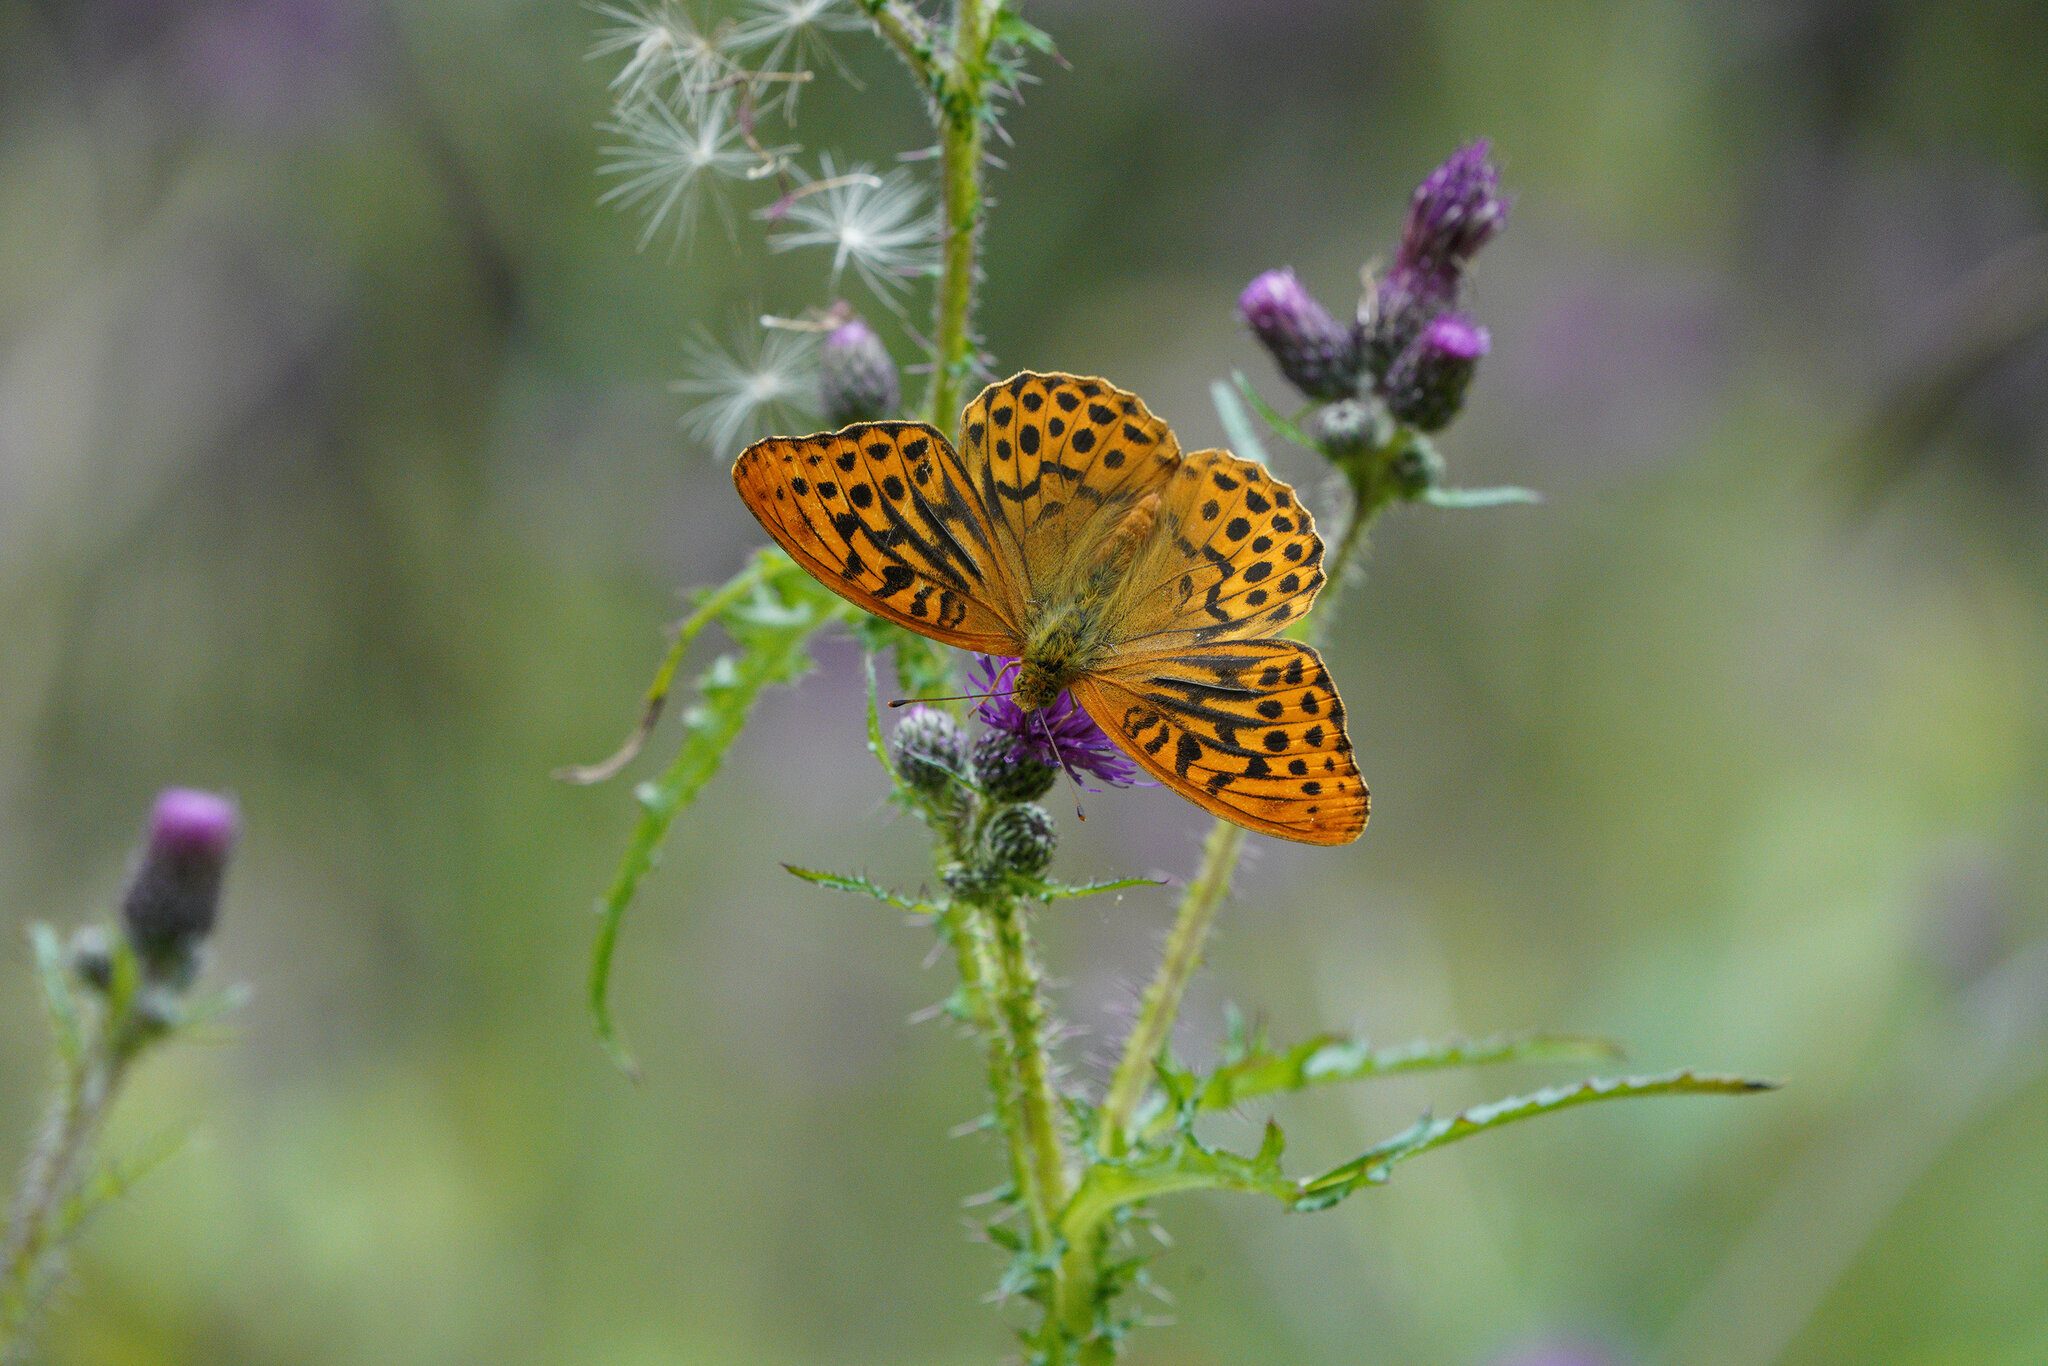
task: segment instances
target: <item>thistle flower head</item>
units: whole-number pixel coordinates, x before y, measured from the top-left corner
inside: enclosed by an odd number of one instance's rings
[[[224,796],[191,789],[168,789],[159,796],[149,820],[143,849],[123,900],[122,916],[125,933],[151,973],[182,978],[190,975],[198,947],[213,929],[226,866],[238,833],[239,820],[234,804]]]
[[[1386,376],[1385,397],[1389,412],[1422,432],[1437,431],[1458,413],[1478,363],[1490,350],[1490,334],[1463,313],[1443,313],[1434,318],[1394,361]]]
[[[1413,196],[1393,265],[1372,291],[1370,317],[1361,323],[1366,363],[1375,375],[1384,377],[1435,316],[1457,305],[1465,269],[1474,255],[1503,228],[1511,202],[1500,194],[1498,172],[1489,158],[1489,143],[1482,138],[1458,150],[1425,179]]]
[[[820,408],[827,423],[834,426],[886,418],[897,411],[900,400],[900,383],[897,368],[880,338],[862,318],[849,312],[823,336],[818,358]]]
[[[1305,288],[1291,269],[1276,269],[1260,274],[1242,292],[1237,305],[1241,318],[1270,353],[1284,376],[1307,397],[1330,400],[1356,395],[1361,366],[1359,348],[1352,328],[1339,324]]]
[[[1432,268],[1457,271],[1504,227],[1510,204],[1500,193],[1498,171],[1489,159],[1490,144],[1481,138],[1456,151],[1424,180],[1413,195],[1396,259],[1396,269]]]
[[[644,210],[648,220],[638,244],[643,249],[671,222],[678,247],[686,243],[707,203],[731,220],[722,182],[751,176],[789,149],[757,149],[751,145],[735,114],[729,91],[685,106],[679,111],[660,99],[622,107],[618,117],[602,127],[622,141],[604,148],[600,174],[619,178],[598,200]]]
[[[992,731],[1011,737],[1018,750],[1046,766],[1064,766],[1077,777],[1084,771],[1106,784],[1121,787],[1139,785],[1141,769],[1088,715],[1065,690],[1050,705],[1033,712],[1023,711],[1007,693],[984,700],[976,709],[976,717]],[[979,654],[968,675],[974,692],[992,692],[1008,688],[1018,661]]]
[[[683,421],[684,429],[720,455],[730,455],[744,437],[764,426],[786,427],[799,420],[815,393],[811,334],[795,330],[754,326],[741,329],[730,347],[719,345],[708,333],[698,332],[685,344],[687,372],[669,387],[693,402]]]
[[[835,287],[850,268],[876,296],[891,300],[911,279],[932,273],[938,236],[937,222],[925,187],[901,167],[881,175],[862,165],[841,172],[828,153],[821,160],[821,171],[758,215],[778,227],[767,237],[772,250],[785,251],[806,247],[827,247],[832,250],[831,283]]]

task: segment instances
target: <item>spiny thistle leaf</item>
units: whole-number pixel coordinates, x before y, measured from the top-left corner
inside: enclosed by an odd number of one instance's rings
[[[799,879],[827,888],[866,896],[913,915],[930,916],[936,913],[935,907],[901,895],[861,875],[842,874],[805,868],[790,864],[783,864],[784,869]]]
[[[1431,488],[1422,495],[1421,501],[1440,508],[1457,510],[1490,508],[1513,505],[1537,505],[1543,502],[1542,496],[1534,490],[1515,486],[1501,486],[1475,489]]]
[[[1274,431],[1287,440],[1306,449],[1321,452],[1322,445],[1297,423],[1277,411],[1243,372],[1233,370],[1230,381],[1245,403]]]
[[[641,809],[615,877],[597,909],[600,918],[588,981],[588,1000],[600,1043],[629,1077],[638,1069],[618,1032],[608,1001],[611,970],[623,918],[644,878],[658,860],[659,847],[671,824],[714,776],[762,692],[771,685],[793,683],[810,668],[809,637],[828,624],[849,619],[854,610],[825,589],[778,550],[761,551],[734,581],[705,599],[739,649],[719,656],[698,678],[699,703],[684,715],[685,739],[675,758],[660,777],[640,785],[634,793]]]
[[[1230,444],[1230,449],[1239,456],[1265,466],[1270,466],[1270,459],[1244,405],[1230,385],[1216,380],[1211,386],[1212,401]]]
[[[29,931],[36,967],[51,1028],[62,1062],[67,1070],[74,1070],[80,1065],[84,1050],[83,1020],[73,988],[65,951],[54,930],[46,924],[37,923],[30,926]]]
[[[698,606],[676,626],[673,640],[644,696],[642,717],[613,756],[593,764],[566,767],[555,771],[556,778],[578,784],[598,783],[616,775],[638,755],[662,715],[677,672],[688,649],[701,632],[727,610],[756,590],[771,566],[771,555],[762,553],[725,584],[698,594]]]
[[[1446,1118],[1425,1118],[1346,1164],[1304,1182],[1290,1204],[1298,1212],[1328,1208],[1363,1186],[1384,1183],[1392,1164],[1505,1125],[1591,1103],[1660,1095],[1740,1095],[1776,1089],[1777,1082],[1729,1075],[1699,1073],[1689,1069],[1650,1076],[1589,1079],[1475,1106]]]
[[[1279,1167],[1285,1139],[1277,1125],[1269,1121],[1259,1150],[1250,1157],[1207,1146],[1192,1131],[1191,1098],[1184,1097],[1179,1112],[1187,1119],[1166,1142],[1150,1145],[1122,1158],[1096,1160],[1060,1219],[1062,1233],[1070,1242],[1092,1237],[1119,1208],[1173,1193],[1206,1189],[1242,1191],[1273,1196],[1295,1212],[1327,1209],[1361,1188],[1386,1182],[1393,1164],[1488,1130],[1584,1104],[1655,1095],[1747,1094],[1776,1088],[1775,1082],[1685,1070],[1652,1076],[1590,1079],[1472,1107],[1448,1118],[1426,1118],[1351,1161],[1310,1179],[1289,1178]],[[1170,1084],[1174,1073],[1162,1068],[1162,1078]]]
[[[1046,881],[1034,881],[1027,893],[1035,899],[1047,902],[1085,897],[1143,887],[1157,887],[1166,885],[1165,880],[1141,877],[1130,877],[1079,884],[1063,884]]]
[[[1201,1110],[1223,1110],[1249,1098],[1402,1073],[1517,1062],[1568,1059],[1618,1059],[1622,1049],[1610,1040],[1584,1035],[1552,1033],[1511,1033],[1469,1039],[1419,1040],[1389,1047],[1375,1047],[1363,1040],[1334,1034],[1319,1036],[1284,1050],[1272,1051],[1260,1041],[1234,1048],[1224,1065],[1201,1080],[1194,1101]]]

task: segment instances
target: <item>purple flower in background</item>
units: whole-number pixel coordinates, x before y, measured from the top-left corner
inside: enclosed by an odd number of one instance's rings
[[[1273,357],[1286,379],[1307,396],[1327,401],[1356,395],[1361,365],[1360,340],[1352,327],[1340,324],[1304,287],[1291,269],[1276,269],[1261,274],[1242,291],[1238,305],[1240,316]]]
[[[223,875],[240,827],[236,808],[228,798],[210,792],[173,788],[161,793],[153,809],[143,849],[122,905],[123,926],[130,941],[147,964],[181,970],[215,925]]]
[[[1423,181],[1412,199],[1394,263],[1376,287],[1364,349],[1373,373],[1384,376],[1433,318],[1456,304],[1467,263],[1505,224],[1510,202],[1500,194],[1498,172],[1489,159],[1489,143],[1482,138],[1458,150]]]
[[[1008,694],[1017,660],[978,654],[968,673],[972,692],[1004,691],[1004,695],[991,697],[976,706],[977,719],[994,731],[1010,736],[1015,746],[1046,765],[1063,766],[1076,776],[1085,771],[1108,785],[1122,787],[1142,785],[1139,767],[1083,710],[1068,691],[1062,691],[1051,704],[1035,712],[1024,712]]]
[[[1442,429],[1459,411],[1479,361],[1490,349],[1490,333],[1464,314],[1446,312],[1431,320],[1389,367],[1384,387],[1388,410],[1400,420],[1426,433]]]

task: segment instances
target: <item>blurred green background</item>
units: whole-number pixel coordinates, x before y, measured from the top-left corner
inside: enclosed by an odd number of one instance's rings
[[[1098,372],[1140,392],[1194,446],[1220,441],[1206,386],[1236,367],[1279,389],[1231,310],[1245,280],[1285,263],[1334,305],[1392,239],[1413,183],[1463,139],[1491,135],[1517,205],[1473,299],[1496,344],[1448,450],[1456,482],[1537,485],[1544,508],[1391,516],[1333,653],[1376,811],[1362,842],[1334,853],[1259,843],[1181,1036],[1206,1057],[1234,1000],[1287,1036],[1357,1025],[1380,1037],[1538,1025],[1613,1033],[1646,1069],[1692,1063],[1790,1078],[1758,1101],[1661,1101],[1550,1120],[1406,1167],[1390,1187],[1313,1218],[1210,1197],[1170,1205],[1172,1324],[1140,1339],[1138,1364],[1493,1362],[1544,1344],[1591,1343],[1616,1363],[2038,1363],[2048,1359],[2048,589],[2048,347],[2023,324],[1977,355],[1987,317],[2038,297],[2048,206],[2048,11],[2032,3],[1181,3],[1033,5],[1073,66],[1041,62],[998,176],[983,326],[1001,364]],[[580,997],[591,905],[631,819],[627,786],[564,788],[549,769],[604,753],[628,724],[682,586],[723,578],[760,538],[712,452],[678,435],[673,379],[689,326],[822,301],[822,264],[700,234],[695,252],[634,251],[641,223],[595,206],[606,77],[577,4],[465,0],[0,0],[0,1136],[28,1133],[47,1057],[21,926],[105,916],[151,794],[170,782],[231,788],[247,818],[213,975],[257,991],[224,1044],[157,1060],[121,1107],[116,1147],[190,1129],[194,1145],[91,1231],[47,1350],[60,1363],[957,1363],[995,1360],[1009,1346],[985,1305],[1000,1257],[967,1241],[959,1199],[999,1180],[990,1144],[947,1135],[981,1106],[972,1050],[914,1014],[948,989],[921,930],[785,878],[779,859],[918,878],[920,831],[890,815],[860,741],[857,655],[841,641],[800,691],[778,694],[677,837],[628,930],[617,995],[648,1075],[629,1088],[594,1046]],[[1172,906],[1164,891],[1062,908],[1047,924],[1076,1073],[1098,1079]],[[1059,856],[1074,876],[1190,871],[1205,820],[1166,792],[1102,797]],[[1337,1160],[1414,1116],[1548,1078],[1530,1071],[1319,1097],[1287,1109],[1298,1160]],[[856,34],[841,46],[865,92],[824,80],[802,107],[805,141],[883,159],[922,137],[899,70]]]

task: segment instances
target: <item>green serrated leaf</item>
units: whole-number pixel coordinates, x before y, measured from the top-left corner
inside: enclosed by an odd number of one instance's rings
[[[805,868],[785,863],[783,867],[794,876],[811,883],[832,889],[867,896],[913,915],[930,916],[936,913],[936,908],[897,893],[861,875],[842,874]]]
[[[608,1001],[611,971],[624,916],[646,875],[658,861],[659,848],[670,826],[717,772],[763,691],[771,686],[794,682],[810,668],[809,638],[825,625],[848,619],[855,610],[820,585],[779,550],[762,550],[736,580],[706,600],[720,603],[718,618],[738,648],[718,657],[697,679],[698,702],[685,713],[683,744],[665,772],[635,790],[641,808],[614,879],[598,905],[599,927],[593,946],[587,993],[599,1042],[630,1077],[638,1070],[619,1032]]]
[[[1269,1051],[1261,1040],[1247,1039],[1239,1018],[1222,1066],[1203,1080],[1196,1101],[1198,1109],[1225,1110],[1249,1098],[1404,1073],[1496,1064],[1571,1059],[1617,1059],[1623,1052],[1613,1041],[1586,1035],[1551,1033],[1519,1033],[1437,1041],[1421,1040],[1389,1047],[1375,1047],[1361,1039],[1335,1035],[1320,1036],[1281,1051]]]
[[[1048,902],[1086,897],[1141,887],[1157,887],[1166,885],[1165,880],[1140,877],[1131,877],[1078,884],[1063,884],[1045,881],[1033,880],[1027,887],[1028,894],[1038,900]]]
[[[1128,1156],[1095,1162],[1062,1215],[1061,1232],[1071,1243],[1093,1236],[1119,1209],[1164,1195],[1202,1189],[1233,1190],[1273,1196],[1295,1212],[1324,1210],[1364,1187],[1385,1183],[1394,1164],[1473,1135],[1530,1118],[1595,1102],[1659,1095],[1744,1094],[1773,1089],[1774,1082],[1685,1070],[1653,1076],[1591,1079],[1472,1107],[1446,1119],[1426,1118],[1351,1161],[1304,1181],[1286,1176],[1279,1166],[1285,1142],[1279,1127],[1269,1120],[1258,1153],[1247,1156],[1204,1145],[1185,1121],[1165,1141],[1142,1147]],[[1172,1090],[1171,1077],[1162,1076],[1162,1084]]]
[[[695,609],[676,626],[673,640],[644,696],[642,716],[617,751],[602,762],[559,769],[554,776],[562,780],[582,784],[597,783],[617,774],[638,755],[661,717],[676,674],[692,642],[722,613],[753,591],[767,571],[766,556],[758,556],[723,585],[699,593]]]
[[[1025,20],[1012,7],[1004,6],[997,14],[992,27],[994,41],[1013,43],[1058,59],[1058,55],[1054,41],[1050,34]]]
[[[1474,489],[1434,488],[1424,491],[1421,501],[1436,507],[1455,510],[1489,508],[1514,505],[1539,505],[1545,500],[1535,490],[1514,486],[1500,486]]]
[[[160,1167],[182,1152],[189,1142],[189,1134],[181,1132],[162,1135],[134,1153],[102,1163],[62,1204],[52,1229],[52,1241],[61,1244],[76,1236],[97,1213],[125,1195]]]
[[[1514,1123],[1590,1103],[1664,1095],[1723,1095],[1748,1094],[1775,1089],[1777,1082],[1726,1075],[1699,1073],[1688,1069],[1650,1076],[1589,1079],[1475,1106],[1446,1118],[1427,1117],[1351,1161],[1302,1183],[1290,1207],[1303,1212],[1327,1208],[1361,1188],[1386,1181],[1392,1165],[1469,1137]]]
[[[82,1061],[84,1049],[84,1021],[74,990],[65,950],[54,929],[47,924],[35,923],[28,930],[47,1015],[60,1057],[67,1071],[75,1071]]]
[[[1280,413],[1268,402],[1252,382],[1240,371],[1232,371],[1231,382],[1239,396],[1272,430],[1294,444],[1318,453],[1323,453],[1321,444],[1301,427],[1298,421]]]
[[[1270,459],[1236,391],[1228,384],[1220,380],[1212,383],[1210,391],[1213,403],[1232,451],[1242,458],[1253,461],[1263,466],[1270,466]]]

